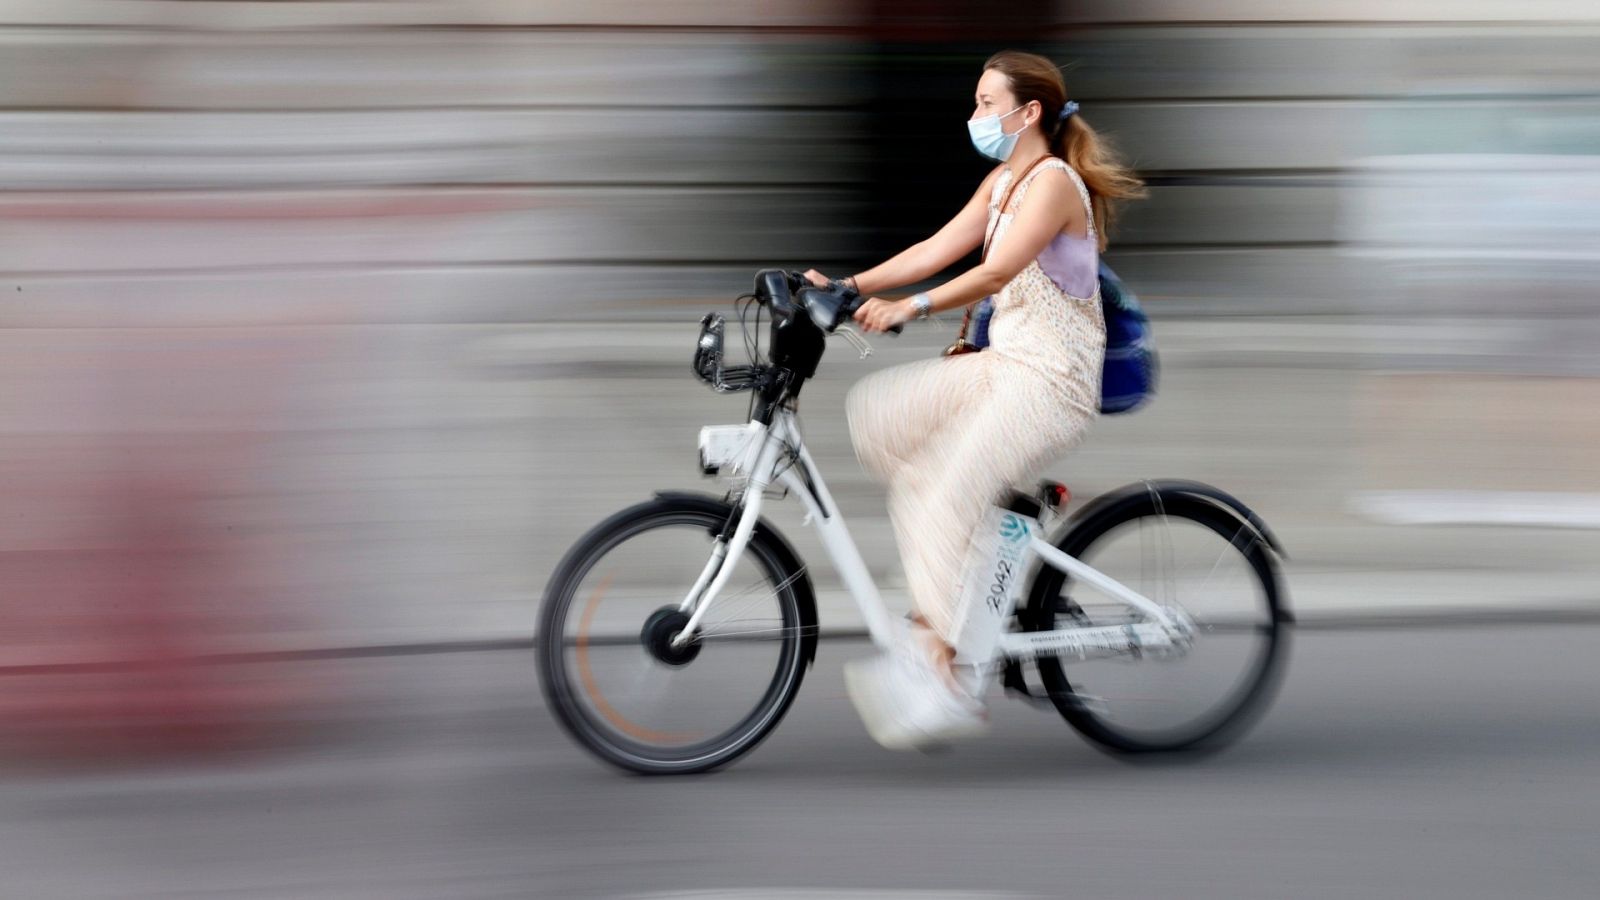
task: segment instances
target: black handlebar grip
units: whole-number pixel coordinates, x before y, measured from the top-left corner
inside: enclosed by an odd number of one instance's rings
[[[832,322],[818,321],[818,326],[830,332],[835,328],[852,320],[854,313],[865,300],[856,290],[838,280],[830,281],[826,288],[817,288],[801,273],[786,270],[784,274],[793,291],[798,295],[804,290],[808,289],[837,298],[841,301],[828,315],[832,318]],[[892,334],[900,334],[904,331],[903,325],[896,325],[886,330]],[[813,307],[813,315],[818,314]]]
[[[842,292],[848,299],[841,309],[841,324],[846,320],[853,320],[854,314],[866,300],[861,295],[853,290],[846,287]],[[897,335],[902,333],[904,329],[903,323],[886,329],[888,333]]]

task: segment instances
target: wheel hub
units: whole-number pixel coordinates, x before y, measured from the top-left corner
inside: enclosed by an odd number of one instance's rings
[[[675,607],[660,608],[647,619],[641,633],[641,642],[649,654],[658,661],[670,666],[679,667],[687,665],[697,657],[702,647],[699,641],[691,640],[675,647],[673,641],[688,625],[690,617]]]

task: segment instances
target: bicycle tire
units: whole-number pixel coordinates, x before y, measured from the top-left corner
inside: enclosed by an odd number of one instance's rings
[[[1053,544],[1075,558],[1084,558],[1102,538],[1122,526],[1149,517],[1186,520],[1216,533],[1243,556],[1259,587],[1261,602],[1265,604],[1266,621],[1257,626],[1265,638],[1265,648],[1227,699],[1207,712],[1200,724],[1186,732],[1156,739],[1133,733],[1100,714],[1076,692],[1060,657],[1044,656],[1036,660],[1040,678],[1055,707],[1073,728],[1100,748],[1116,754],[1143,754],[1217,750],[1240,737],[1253,725],[1274,696],[1287,660],[1291,617],[1285,608],[1277,561],[1263,537],[1242,517],[1212,502],[1179,490],[1132,491],[1102,508],[1091,510]],[[1041,566],[1034,578],[1020,625],[1027,631],[1042,631],[1057,627],[1059,597],[1070,584],[1069,575],[1051,566]],[[1134,665],[1161,664],[1141,661]]]
[[[815,652],[817,626],[814,597],[802,563],[779,534],[764,522],[758,524],[745,551],[773,585],[784,624],[774,640],[780,643],[779,662],[759,703],[734,726],[704,741],[681,747],[662,747],[620,731],[594,710],[577,690],[583,679],[568,669],[566,629],[577,591],[586,574],[610,552],[632,538],[660,528],[688,525],[717,536],[736,509],[711,497],[687,494],[665,494],[623,510],[590,529],[569,551],[553,573],[544,594],[535,642],[544,697],[552,713],[570,736],[599,759],[631,772],[647,775],[689,774],[708,771],[729,763],[753,749],[775,728],[793,701]]]

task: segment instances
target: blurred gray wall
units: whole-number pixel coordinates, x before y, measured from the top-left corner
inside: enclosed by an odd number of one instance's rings
[[[195,324],[264,321],[424,322],[679,317],[743,287],[758,265],[855,264],[877,228],[871,162],[915,152],[864,141],[873,85],[862,53],[910,12],[847,2],[681,0],[647,4],[455,2],[291,3],[66,0],[0,3],[0,261],[14,288],[0,303],[0,321],[15,325]],[[1392,5],[1137,2],[1058,3],[1058,15],[1024,37],[1059,47],[1071,91],[1153,184],[1151,201],[1131,207],[1111,259],[1167,314],[1366,312],[1358,297],[1385,286],[1362,278],[1341,244],[1383,242],[1432,222],[1417,203],[1379,208],[1350,186],[1368,159],[1402,154],[1589,154],[1600,139],[1600,10],[1573,0],[1515,5],[1448,0]],[[949,142],[964,146],[960,119],[951,116]]]
[[[0,4],[0,269],[11,276],[0,319],[10,325],[202,324],[306,321],[395,322],[508,321],[651,314],[662,296],[729,294],[758,264],[793,264],[842,255],[861,195],[850,182],[858,160],[841,110],[851,95],[837,65],[816,65],[824,31],[846,24],[846,5],[809,2],[508,3],[498,2],[266,3],[101,1]]]

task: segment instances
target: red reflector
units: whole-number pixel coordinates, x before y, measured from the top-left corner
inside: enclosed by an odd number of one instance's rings
[[[1053,508],[1058,509],[1067,503],[1070,498],[1070,493],[1065,485],[1058,483],[1047,483],[1042,485],[1048,489],[1048,494],[1041,497]]]

